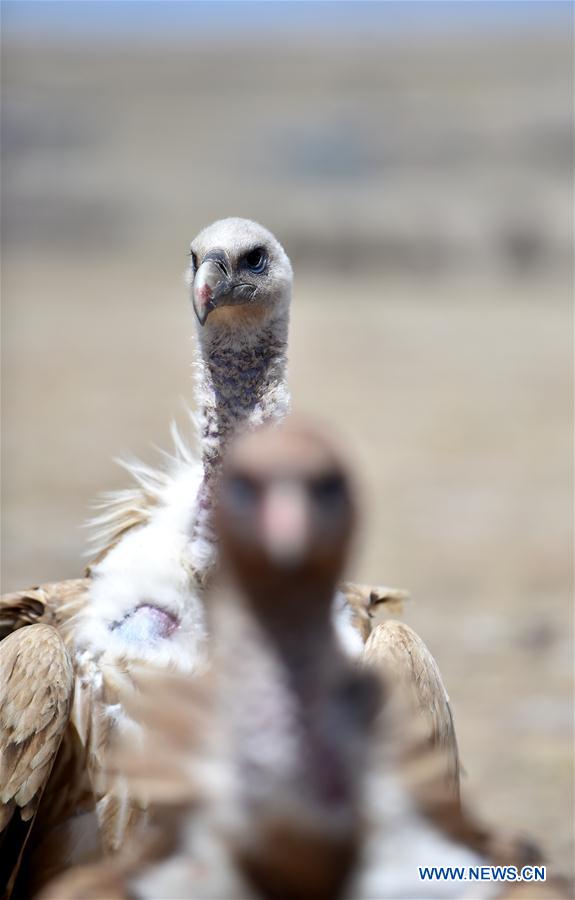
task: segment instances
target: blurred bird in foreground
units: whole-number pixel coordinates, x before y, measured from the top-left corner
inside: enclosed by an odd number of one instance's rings
[[[216,517],[225,577],[216,585],[208,608],[213,639],[212,671],[192,683],[142,674],[147,688],[133,698],[133,709],[146,726],[142,752],[136,755],[131,744],[120,751],[120,766],[131,774],[131,787],[153,804],[150,828],[141,845],[107,863],[70,872],[43,893],[43,900],[106,898],[218,898],[282,900],[357,900],[467,897],[461,882],[422,883],[418,878],[418,865],[481,865],[495,862],[522,865],[539,858],[527,842],[500,839],[467,816],[445,782],[445,749],[431,743],[427,723],[419,718],[410,702],[400,710],[403,691],[377,673],[353,664],[342,651],[331,621],[331,604],[335,585],[347,561],[355,520],[354,490],[340,456],[327,439],[307,426],[292,424],[247,435],[233,447],[223,472]],[[431,693],[436,687],[435,663],[424,653],[417,666]],[[514,896],[496,884],[474,884],[473,898]]]
[[[114,732],[134,733],[134,725],[123,704],[123,695],[131,686],[133,668],[140,664],[175,667],[179,672],[196,675],[207,663],[207,632],[204,591],[215,565],[217,544],[213,529],[213,491],[227,444],[237,432],[282,420],[290,404],[286,381],[287,343],[292,280],[290,261],[276,238],[258,224],[242,219],[226,219],[209,226],[192,241],[189,279],[198,326],[199,356],[197,378],[201,460],[176,436],[176,455],[161,472],[137,463],[130,467],[137,486],[110,498],[99,520],[97,556],[88,577],[7,595],[0,600],[0,633],[12,636],[0,645],[0,663],[6,675],[0,689],[0,747],[3,767],[0,788],[0,882],[10,893],[21,863],[24,877],[39,885],[59,869],[118,849],[143,816],[124,793],[102,777],[108,745]],[[340,635],[358,654],[372,605],[395,595],[386,590],[344,586],[336,595],[331,612]]]

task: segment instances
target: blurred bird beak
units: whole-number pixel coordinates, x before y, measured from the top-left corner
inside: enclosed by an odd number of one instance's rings
[[[305,555],[310,534],[310,511],[306,493],[301,485],[286,482],[274,485],[267,491],[262,503],[260,524],[263,543],[269,557],[277,564],[283,567],[292,568],[301,563]]]
[[[194,279],[192,291],[192,301],[195,313],[199,323],[203,326],[210,312],[217,307],[219,301],[233,290],[233,285],[228,273],[227,260],[222,252],[216,251],[207,255],[197,271]]]

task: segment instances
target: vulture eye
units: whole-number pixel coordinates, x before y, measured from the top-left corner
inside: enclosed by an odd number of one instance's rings
[[[196,254],[192,251],[190,249],[190,254],[192,266],[194,273],[197,269],[198,267],[198,262]]]
[[[242,510],[251,505],[257,497],[257,485],[250,479],[244,476],[237,475],[229,479],[225,487],[225,495],[229,506],[235,510]]]
[[[259,247],[250,251],[244,256],[242,261],[249,270],[256,274],[262,273],[265,269],[267,265],[267,258],[264,248]]]
[[[385,687],[373,672],[352,672],[338,685],[334,686],[334,698],[339,705],[341,711],[347,719],[367,727],[372,724],[376,716],[380,712],[385,701]]]
[[[346,492],[344,480],[338,474],[333,474],[324,477],[315,481],[311,486],[312,495],[319,503],[332,504],[339,502],[345,498]]]

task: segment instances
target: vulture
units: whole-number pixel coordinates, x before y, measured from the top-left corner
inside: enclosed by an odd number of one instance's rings
[[[87,578],[46,585],[0,598],[0,670],[5,674],[0,685],[0,884],[10,894],[21,867],[19,891],[34,891],[60,869],[116,851],[145,818],[143,809],[129,802],[122,779],[105,775],[105,760],[112,734],[127,734],[135,741],[139,732],[124,706],[124,695],[132,689],[134,667],[144,664],[196,676],[207,666],[208,646],[204,594],[214,568],[217,548],[213,530],[213,492],[225,449],[234,434],[268,423],[280,423],[288,411],[289,397],[286,381],[287,343],[292,281],[291,261],[272,233],[252,221],[234,218],[217,222],[202,231],[191,243],[189,281],[198,330],[196,385],[200,455],[198,459],[175,432],[176,451],[165,470],[157,471],[137,462],[129,467],[137,485],[110,498],[97,522],[95,557]],[[402,593],[343,584],[335,595],[331,614],[337,631],[358,656],[363,645],[356,625],[364,629],[372,607]]]
[[[410,702],[401,709],[402,686],[376,668],[357,666],[344,651],[331,623],[332,596],[348,556],[356,515],[353,486],[341,456],[329,439],[308,425],[292,421],[280,429],[260,429],[237,440],[225,462],[217,494],[213,524],[220,539],[221,568],[206,609],[212,637],[212,667],[193,682],[144,674],[144,690],[132,697],[131,707],[144,729],[139,753],[124,743],[111,764],[128,773],[132,790],[151,802],[150,828],[137,848],[124,849],[112,860],[70,871],[46,888],[40,900],[145,900],[186,898],[252,900],[407,900],[417,898],[567,897],[559,881],[515,894],[516,886],[476,882],[471,895],[462,882],[420,882],[417,866],[535,865],[541,862],[537,850],[524,840],[504,837],[481,826],[459,803],[445,783],[444,746],[433,744]],[[426,650],[414,664],[431,693],[438,685],[435,663]]]

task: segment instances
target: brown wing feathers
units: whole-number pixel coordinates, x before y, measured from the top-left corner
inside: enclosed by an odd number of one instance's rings
[[[426,741],[431,748],[436,747],[442,752],[434,758],[442,764],[444,785],[455,799],[459,799],[459,756],[454,724],[447,694],[436,662],[424,643],[414,630],[404,623],[395,620],[379,623],[368,637],[362,657],[363,664],[381,672],[386,681],[394,690],[405,712],[403,718],[410,728],[416,722],[419,741]]]
[[[45,624],[62,625],[82,607],[89,584],[89,579],[71,579],[64,581],[39,585],[29,589],[0,596],[0,639],[21,627],[41,622]]]
[[[33,819],[41,799],[68,723],[73,689],[73,667],[65,646],[56,629],[49,625],[37,624],[19,630],[5,638],[0,644],[0,683],[2,690],[0,697],[0,829],[2,833],[3,879],[9,889],[16,875]]]
[[[0,764],[0,798],[2,803],[0,825],[5,825],[17,806],[23,819],[29,819],[34,811],[68,721],[73,687],[73,666],[62,639],[54,627],[46,625],[35,625],[8,636],[0,645],[0,682],[3,687],[0,703],[0,737],[2,752]]]

